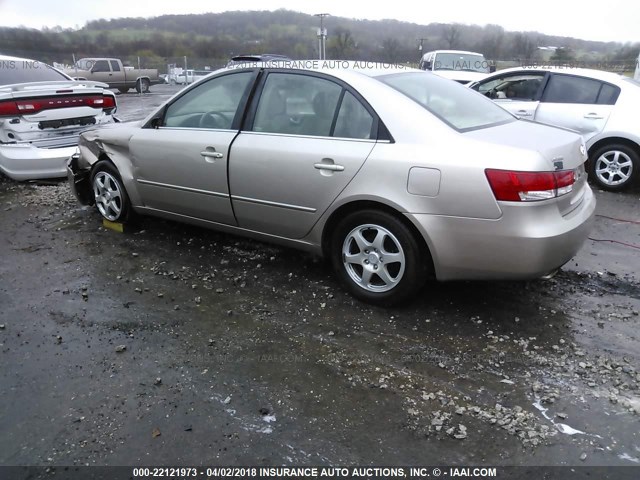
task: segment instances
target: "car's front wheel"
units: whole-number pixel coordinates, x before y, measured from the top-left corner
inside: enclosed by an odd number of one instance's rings
[[[129,220],[132,211],[130,202],[117,169],[110,161],[102,160],[95,165],[91,175],[91,184],[94,196],[96,207],[99,212],[106,220],[123,223]]]
[[[636,151],[628,146],[623,144],[611,144],[600,148],[590,155],[590,174],[595,183],[602,189],[610,191],[619,191],[625,189],[630,186],[638,175],[640,168],[640,157]]]
[[[383,211],[372,210],[351,213],[338,223],[334,231],[331,242],[331,261],[334,269],[341,280],[355,297],[370,303],[382,305],[396,304],[413,296],[424,284],[428,270],[428,262],[424,249],[414,233],[400,220],[393,215]]]

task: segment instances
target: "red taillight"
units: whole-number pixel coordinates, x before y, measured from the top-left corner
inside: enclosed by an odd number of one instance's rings
[[[19,111],[15,101],[2,101],[0,104],[0,116],[6,116],[19,115],[21,111]]]
[[[571,192],[575,181],[575,175],[573,170],[567,170],[552,172],[529,172],[486,169],[485,172],[490,185],[497,200],[521,202],[544,200],[561,196]]]
[[[50,97],[27,99],[23,99],[0,102],[0,116],[6,116],[28,114],[34,114],[44,110],[82,106],[88,106],[94,108],[100,108],[106,110],[110,110],[116,107],[115,98],[110,95],[87,95],[83,96],[72,96]]]

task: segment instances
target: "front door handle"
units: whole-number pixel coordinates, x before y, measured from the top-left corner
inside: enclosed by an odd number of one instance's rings
[[[319,170],[338,171],[344,171],[344,166],[335,164],[321,163],[316,163],[315,165],[314,163],[314,168]]]
[[[199,153],[204,157],[206,161],[211,163],[215,162],[216,159],[220,159],[223,158],[223,154],[214,150],[216,149],[212,147],[208,147],[203,151]]]
[[[592,119],[596,120],[603,119],[604,117],[595,113],[587,113],[589,114],[585,114],[584,117],[586,119]]]

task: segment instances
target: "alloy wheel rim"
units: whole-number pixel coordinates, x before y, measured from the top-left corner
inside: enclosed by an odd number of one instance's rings
[[[595,171],[597,177],[600,182],[609,186],[617,186],[623,184],[629,180],[632,174],[633,168],[633,163],[628,154],[618,150],[612,150],[604,153],[596,160]]]
[[[369,292],[378,293],[386,292],[396,287],[403,277],[406,265],[406,258],[399,240],[387,229],[381,226],[373,224],[366,224],[357,227],[350,231],[344,241],[342,249],[342,259],[344,267],[352,281],[362,288]]]
[[[93,185],[94,195],[97,207],[102,216],[108,220],[113,221],[117,220],[121,214],[123,205],[121,188],[118,181],[109,173],[102,171],[96,174],[93,181]]]

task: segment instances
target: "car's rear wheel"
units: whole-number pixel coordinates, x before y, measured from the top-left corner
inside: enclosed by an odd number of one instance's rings
[[[148,79],[138,79],[136,83],[136,91],[139,93],[149,93],[150,83]]]
[[[612,191],[619,191],[625,189],[630,186],[638,175],[640,168],[640,157],[636,151],[627,145],[621,144],[611,144],[602,147],[593,152],[590,156],[590,176],[599,187],[605,190]]]
[[[351,213],[338,223],[333,233],[330,248],[331,261],[334,269],[341,280],[355,297],[370,303],[382,305],[396,304],[411,297],[424,285],[428,268],[428,263],[424,250],[413,232],[400,220],[387,212],[375,210],[366,210]]]
[[[127,194],[118,171],[110,161],[102,160],[95,165],[91,175],[91,184],[94,196],[96,207],[101,216],[110,221],[124,223],[129,220],[132,212],[131,205]]]

